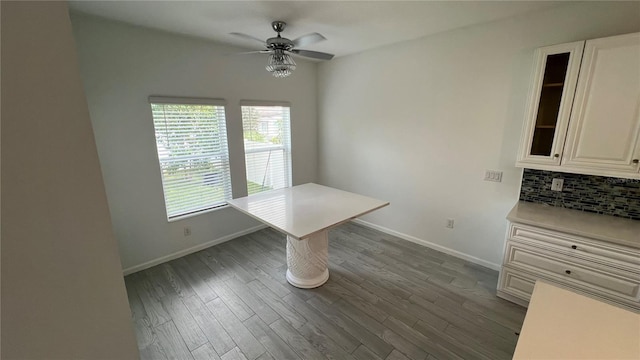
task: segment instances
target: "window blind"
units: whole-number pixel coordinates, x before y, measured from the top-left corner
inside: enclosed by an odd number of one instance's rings
[[[213,99],[194,99],[150,97],[158,156],[161,172],[166,209],[168,219],[208,210],[226,204],[226,200],[232,198],[231,183],[224,103]]]
[[[273,105],[259,105],[254,102],[241,102],[247,181],[247,187],[248,195],[264,191],[283,188],[291,186],[291,147],[290,124],[290,107],[281,104]]]

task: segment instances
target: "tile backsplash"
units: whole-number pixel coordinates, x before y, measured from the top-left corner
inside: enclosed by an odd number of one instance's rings
[[[596,213],[640,220],[640,180],[626,179],[556,172],[528,169],[524,169],[522,184],[520,195],[520,200],[579,210]],[[559,192],[551,191],[551,185],[554,178],[564,179],[563,190]]]

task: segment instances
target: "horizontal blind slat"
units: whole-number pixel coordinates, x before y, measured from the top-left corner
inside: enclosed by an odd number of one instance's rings
[[[178,97],[156,96],[149,96],[149,103],[154,104],[169,104],[182,105],[186,104],[193,105],[216,105],[223,108],[225,104],[226,106],[226,101],[222,99],[205,98],[189,97]]]

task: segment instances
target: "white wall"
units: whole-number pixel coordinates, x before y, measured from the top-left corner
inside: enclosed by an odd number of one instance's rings
[[[115,233],[119,242],[123,269],[136,270],[150,261],[243,231],[260,224],[232,209],[225,209],[174,222],[167,222],[150,108],[147,99],[149,95],[181,96],[222,98],[227,100],[227,118],[234,190],[236,196],[245,194],[244,164],[240,100],[287,101],[291,103],[292,156],[293,182],[297,184],[316,181],[317,161],[316,83],[316,64],[297,59],[298,67],[292,76],[284,80],[274,78],[264,68],[267,57],[259,55],[229,55],[244,50],[211,43],[206,41],[127,25],[79,14],[71,14],[79,56],[81,71],[91,115]],[[183,237],[183,226],[191,226],[191,237]]]
[[[364,220],[420,240],[430,242],[468,257],[479,263],[496,268],[500,262],[506,228],[505,216],[518,198],[521,170],[514,167],[527,96],[534,49],[541,46],[640,31],[640,3],[607,2],[575,4],[495,22],[461,29],[333,60],[319,66],[319,118],[319,176],[321,183],[390,201],[390,206],[366,216]],[[484,169],[504,170],[503,183],[483,182]],[[445,229],[445,218],[455,218],[455,229]]]
[[[2,155],[2,325],[2,359],[134,359],[138,356],[116,243],[111,227],[105,192],[87,106],[82,87],[66,2],[3,2],[1,23],[2,39]]]

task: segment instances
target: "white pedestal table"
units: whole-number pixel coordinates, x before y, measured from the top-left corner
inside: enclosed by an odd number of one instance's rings
[[[330,228],[385,206],[390,203],[360,195],[312,183],[260,193],[228,201],[229,205],[250,216],[287,235],[287,280],[290,284],[299,288],[313,288],[321,286],[328,280],[328,232]]]

